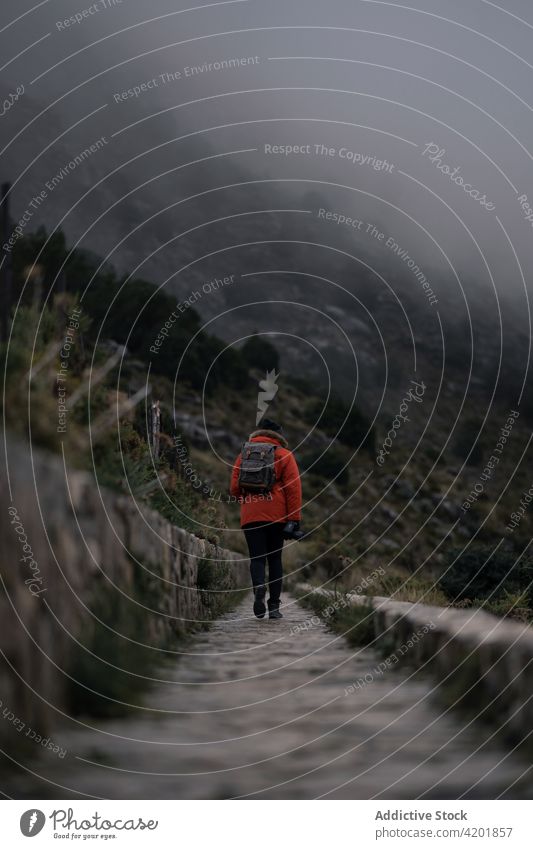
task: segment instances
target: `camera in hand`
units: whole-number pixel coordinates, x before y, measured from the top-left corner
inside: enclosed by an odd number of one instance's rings
[[[290,520],[285,525],[283,531],[283,535],[284,539],[293,540],[297,541],[301,539],[305,536],[305,532],[300,529],[300,524],[298,521]]]

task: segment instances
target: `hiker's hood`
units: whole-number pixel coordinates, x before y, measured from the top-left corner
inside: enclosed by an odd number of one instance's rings
[[[250,440],[265,438],[265,440],[270,441],[274,441],[278,443],[284,448],[288,448],[288,443],[284,436],[278,432],[272,430],[266,429],[260,429],[252,432],[249,436]]]

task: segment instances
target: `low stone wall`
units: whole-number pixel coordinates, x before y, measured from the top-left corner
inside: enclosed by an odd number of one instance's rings
[[[487,715],[521,741],[530,734],[533,724],[533,627],[496,617],[479,609],[458,609],[395,601],[386,597],[374,597],[351,594],[347,597],[352,605],[370,605],[377,645],[381,645],[387,654],[391,654],[403,647],[407,647],[403,655],[407,661],[436,676],[442,687],[448,703],[466,703],[477,713],[487,706]],[[300,584],[297,588],[300,594],[313,592],[313,588],[307,584]]]
[[[0,489],[0,564],[2,584],[0,588],[0,741],[14,738],[12,714],[43,733],[59,720],[65,707],[73,650],[80,652],[91,641],[84,636],[107,604],[106,628],[110,624],[121,632],[121,620],[113,621],[114,610],[135,614],[132,621],[141,622],[144,642],[155,648],[169,643],[177,634],[201,626],[212,617],[211,598],[225,598],[235,589],[249,586],[248,565],[241,555],[217,547],[170,524],[158,514],[127,497],[97,488],[92,475],[66,469],[61,458],[30,450],[27,445],[11,440],[8,447],[8,476],[2,451],[2,485]]]

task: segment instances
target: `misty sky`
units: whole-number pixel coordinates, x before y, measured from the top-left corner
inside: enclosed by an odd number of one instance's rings
[[[62,180],[32,217],[32,223],[62,224],[70,239],[109,255],[112,261],[165,281],[200,250],[264,230],[256,210],[277,209],[275,233],[336,246],[360,256],[377,256],[383,267],[403,266],[383,245],[390,237],[433,277],[435,292],[461,299],[461,287],[480,286],[494,306],[493,286],[499,294],[519,292],[531,274],[532,225],[526,204],[533,204],[532,134],[533,10],[528,0],[508,0],[505,6],[483,0],[420,0],[412,6],[374,0],[267,0],[203,4],[182,0],[71,2],[52,0],[35,5],[17,0],[2,0],[3,97],[22,84],[26,91],[2,116],[2,179],[13,180],[12,217],[18,220],[34,195],[80,151],[103,136],[106,145]],[[320,219],[320,208],[361,221],[358,228]],[[161,250],[161,244],[189,227],[198,226],[195,237]],[[222,273],[239,265],[235,255],[230,263],[219,261],[204,272]],[[208,231],[202,223],[227,216],[241,216]],[[274,153],[264,146],[300,146],[297,154]],[[246,59],[239,67],[209,68],[209,63]],[[203,196],[162,212],[172,204],[195,193]],[[169,285],[188,289],[176,276]],[[369,224],[384,234],[381,245]],[[77,14],[82,18],[66,26],[65,19]],[[204,65],[203,74],[185,70]]]

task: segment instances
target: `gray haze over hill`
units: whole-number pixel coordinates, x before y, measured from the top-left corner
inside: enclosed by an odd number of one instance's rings
[[[527,0],[511,0],[504,8],[486,0],[425,0],[412,8],[392,2],[237,2],[202,4],[124,0],[120,3],[46,2],[31,12],[29,3],[3,2],[2,56],[15,57],[3,70],[2,95],[23,84],[26,92],[3,116],[2,178],[13,181],[12,217],[22,217],[32,197],[57,178],[30,223],[64,227],[68,240],[107,257],[113,265],[164,285],[181,300],[200,290],[194,306],[232,344],[253,331],[270,333],[293,371],[327,384],[328,370],[346,394],[359,387],[368,403],[379,404],[387,370],[394,386],[417,368],[439,381],[448,344],[452,391],[457,391],[457,371],[467,386],[471,345],[479,371],[499,362],[500,322],[516,369],[526,365],[529,336],[527,290],[531,275],[531,226],[526,205],[533,202],[531,73],[533,18]],[[72,168],[76,156],[103,137],[103,146]],[[202,290],[204,282],[233,276],[234,283]]]

